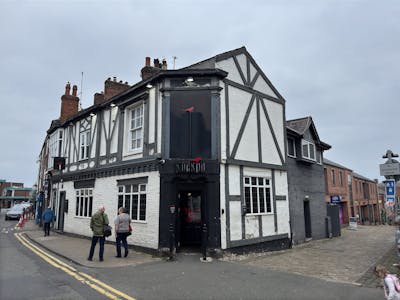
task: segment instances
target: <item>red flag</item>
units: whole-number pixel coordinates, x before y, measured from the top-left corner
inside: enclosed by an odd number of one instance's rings
[[[194,111],[194,106],[184,109],[184,111],[191,113]]]

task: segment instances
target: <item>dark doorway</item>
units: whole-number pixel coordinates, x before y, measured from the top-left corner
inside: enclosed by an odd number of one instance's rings
[[[65,203],[66,193],[67,192],[63,191],[61,192],[60,193],[59,204],[58,221],[58,230],[63,231],[64,227],[64,219]]]
[[[304,201],[304,213],[305,231],[305,237],[306,239],[310,239],[312,238],[311,221],[310,206],[310,202],[308,201]]]
[[[201,235],[202,213],[202,195],[201,191],[179,191],[178,194],[179,205],[178,212],[178,226],[177,231],[178,235],[177,237],[178,247],[201,247]]]

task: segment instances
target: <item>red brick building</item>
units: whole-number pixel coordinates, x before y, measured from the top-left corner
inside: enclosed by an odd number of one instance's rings
[[[351,182],[352,170],[348,168],[329,160],[324,158],[325,174],[325,178],[326,192],[325,199],[326,203],[336,203],[339,207],[339,215],[341,224],[349,224],[349,217],[352,216],[351,206],[350,187],[349,182]]]
[[[32,189],[30,188],[24,188],[24,184],[22,183],[8,182],[5,180],[0,180],[0,204],[1,208],[8,208],[17,203],[28,201],[29,201],[31,197]]]

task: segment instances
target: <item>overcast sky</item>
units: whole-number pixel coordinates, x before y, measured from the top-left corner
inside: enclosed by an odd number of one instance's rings
[[[81,100],[83,109],[92,105],[94,93],[102,91],[106,78],[114,76],[133,85],[140,80],[140,72],[146,56],[168,60],[169,67],[173,67],[173,57],[176,56],[176,68],[181,68],[223,52],[245,46],[286,101],[286,119],[312,116],[321,140],[333,146],[324,156],[368,178],[379,178],[379,164],[383,163],[382,155],[389,149],[400,153],[399,121],[400,95],[399,79],[400,65],[400,1],[353,0],[317,1],[233,1],[191,1],[187,0],[149,1],[54,1],[1,0],[0,5],[0,79],[1,110],[0,121],[0,179],[19,182],[31,187],[36,181],[38,168],[37,159],[51,121],[60,116],[60,100],[68,80],[80,89],[82,71],[83,79]]]

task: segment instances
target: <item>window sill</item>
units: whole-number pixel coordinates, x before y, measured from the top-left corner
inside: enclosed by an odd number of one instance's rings
[[[250,217],[265,216],[274,215],[274,213],[273,212],[270,212],[266,213],[255,213],[251,214],[247,213],[244,215]]]

